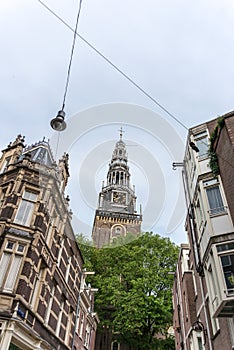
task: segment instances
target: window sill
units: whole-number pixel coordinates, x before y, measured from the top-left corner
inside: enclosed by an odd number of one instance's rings
[[[197,161],[202,161],[210,159],[209,158],[208,154],[203,154],[205,155],[199,155],[201,156],[198,155],[197,159],[199,160]]]
[[[226,289],[225,291],[224,289],[224,294],[225,292],[226,296],[232,298],[230,297],[234,297],[234,289]]]
[[[209,210],[208,213],[210,217],[211,218],[221,216],[226,215],[228,214],[227,209],[225,206],[222,211],[220,209],[220,211],[216,213],[211,213],[213,212]]]
[[[16,294],[14,290],[11,291],[7,290],[3,289],[5,288],[0,288],[0,292],[1,294],[15,298]]]

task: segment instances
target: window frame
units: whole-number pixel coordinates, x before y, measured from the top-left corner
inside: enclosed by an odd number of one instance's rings
[[[227,242],[219,244],[216,247],[218,257],[224,285],[225,288],[225,292],[227,296],[233,296],[234,294],[234,251],[233,242]],[[222,260],[222,258],[226,258],[227,256],[230,264],[223,265]],[[227,276],[228,272],[229,274],[230,272],[232,281],[229,280]],[[227,286],[230,282],[231,287]],[[229,269],[227,268],[230,267],[229,270],[225,270],[225,268]]]
[[[194,202],[195,213],[197,220],[198,224],[198,228],[199,238],[200,238],[206,225],[207,221],[206,214],[204,206],[204,200],[202,197],[200,186],[199,186],[197,190],[197,191]]]
[[[207,130],[203,130],[193,135],[193,138],[199,150],[198,155],[198,159],[201,160],[208,158],[208,151],[209,147],[208,140],[208,134]],[[204,149],[205,147],[202,148],[202,154],[201,152],[201,148],[200,143],[203,143],[206,147],[206,151],[204,151]],[[206,142],[202,141],[205,140],[206,140]]]
[[[36,191],[30,188],[25,188],[24,190],[21,198],[15,215],[14,222],[15,223],[20,225],[29,227],[32,221],[33,215],[38,198],[39,193]],[[30,196],[31,194],[35,195],[35,198],[27,198],[26,196],[29,192]]]
[[[10,164],[11,156],[9,156],[5,158],[3,162],[0,170],[0,174],[2,174],[6,171],[9,164]]]
[[[8,257],[5,263],[5,267],[3,271],[0,275],[0,289],[4,292],[13,293],[16,288],[22,266],[23,258],[26,253],[27,247],[27,243],[25,242],[17,241],[9,237],[4,243],[3,251],[2,252],[0,262],[0,268],[4,267],[3,262],[4,258]],[[23,247],[23,250],[19,250],[19,247]],[[12,246],[8,245],[11,242]],[[9,285],[6,284],[9,283]]]
[[[219,180],[216,178],[208,178],[210,179],[203,180],[203,187],[205,191],[206,195],[208,211],[210,217],[226,214],[227,212],[224,200],[224,198]],[[220,202],[221,205],[217,206],[219,207],[214,207],[212,204],[212,202],[213,198],[208,194],[209,193],[208,191],[213,189],[217,189],[218,191],[216,194],[216,196],[215,201]],[[218,193],[218,198],[217,196]]]
[[[111,350],[120,350],[120,343],[118,343],[115,339],[111,344]],[[117,344],[117,349],[114,349],[114,345]]]

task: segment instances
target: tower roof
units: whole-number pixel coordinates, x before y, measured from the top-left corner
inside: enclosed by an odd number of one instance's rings
[[[30,154],[32,162],[33,161],[50,167],[54,162],[54,160],[50,146],[48,141],[44,140],[46,139],[44,137],[42,140],[34,144],[27,147],[23,153],[23,156],[27,154]]]
[[[115,147],[112,154],[111,164],[109,164],[113,167],[115,165],[121,165],[128,169],[127,165],[128,157],[127,151],[126,149],[126,145],[123,140],[123,130],[121,126],[120,133],[120,137],[119,141],[116,142]]]

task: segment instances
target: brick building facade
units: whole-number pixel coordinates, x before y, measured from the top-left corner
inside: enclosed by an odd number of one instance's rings
[[[191,128],[189,132],[183,167],[183,175],[185,187],[185,193],[188,211],[186,222],[186,227],[189,243],[181,246],[173,288],[174,316],[174,322],[176,350],[216,350],[221,349],[230,350],[234,348],[234,228],[233,224],[234,214],[234,111],[201,125]]]
[[[93,350],[98,319],[93,309],[94,305],[93,289],[85,283],[86,273],[83,269],[83,260],[71,226],[71,212],[69,208],[69,198],[64,196],[64,191],[69,177],[68,164],[68,157],[66,153],[59,162],[55,163],[48,143],[44,140],[25,149],[23,138],[19,135],[14,142],[9,144],[3,151],[0,161],[0,306],[0,349],[21,350],[53,350],[77,350],[86,349]]]

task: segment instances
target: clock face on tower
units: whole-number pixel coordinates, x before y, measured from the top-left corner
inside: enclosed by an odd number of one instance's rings
[[[118,192],[114,192],[113,195],[113,202],[119,204],[126,204],[126,193]]]

